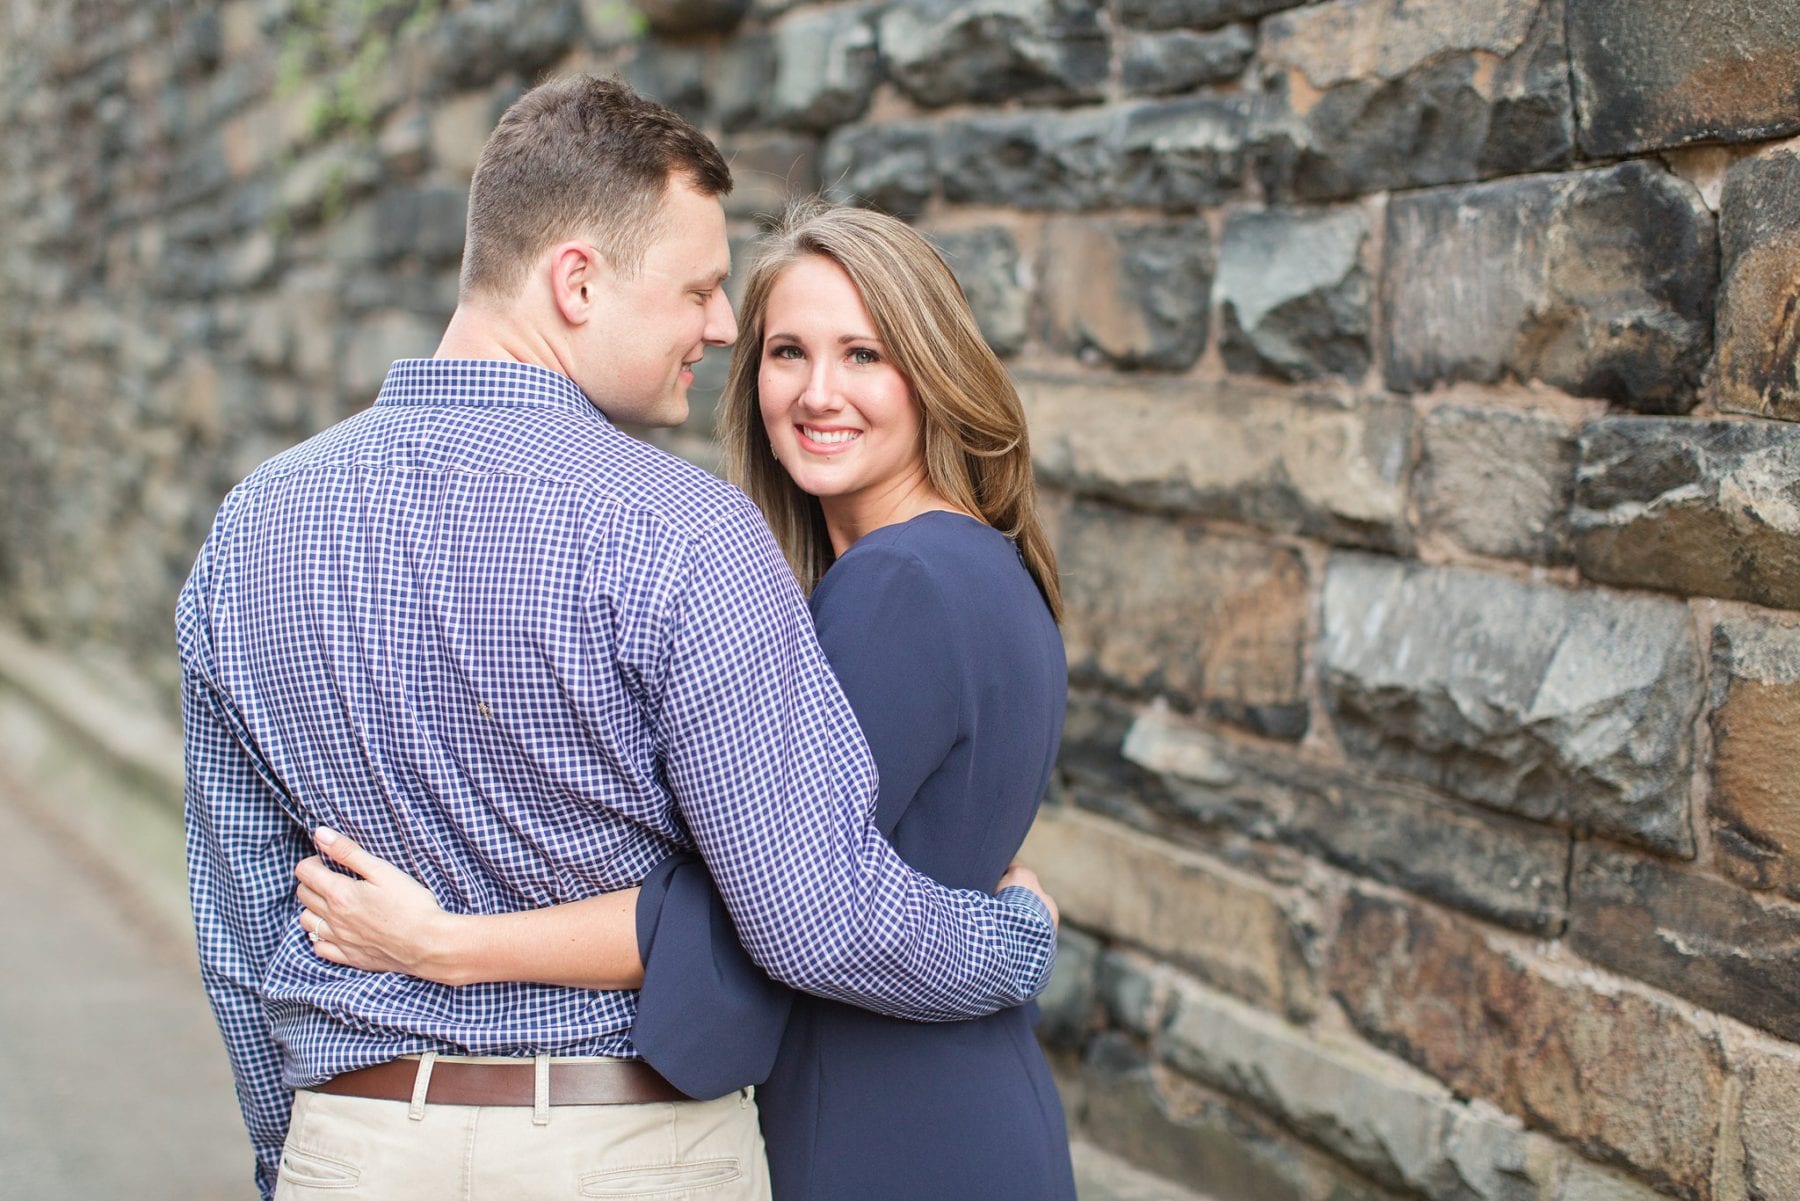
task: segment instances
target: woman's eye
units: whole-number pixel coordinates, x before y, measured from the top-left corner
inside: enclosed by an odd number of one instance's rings
[[[867,348],[857,348],[851,351],[852,361],[860,365],[871,365],[880,361],[879,353]]]
[[[792,345],[783,345],[772,348],[768,353],[769,357],[776,359],[791,359],[799,357],[799,349]]]

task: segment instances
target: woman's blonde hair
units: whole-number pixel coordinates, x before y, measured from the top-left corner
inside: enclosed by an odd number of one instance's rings
[[[761,420],[758,387],[769,296],[782,271],[805,256],[820,256],[843,268],[859,292],[889,359],[906,379],[921,410],[926,475],[938,495],[1012,538],[1054,616],[1060,620],[1062,606],[1054,553],[1039,521],[1024,409],[1009,376],[980,333],[962,289],[934,246],[908,225],[889,215],[812,200],[793,205],[755,252],[740,308],[738,338],[718,419],[726,474],[760,506],[803,587],[809,592],[835,558],[818,499],[797,487],[776,459]]]

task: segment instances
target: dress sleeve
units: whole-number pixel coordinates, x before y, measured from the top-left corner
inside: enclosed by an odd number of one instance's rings
[[[952,614],[926,563],[904,547],[864,545],[834,566],[814,596],[813,609],[818,639],[868,741],[879,775],[878,829],[888,838],[925,781],[941,766],[959,738],[963,699]]]
[[[1041,902],[1019,888],[995,894],[945,888],[907,866],[873,824],[874,775],[861,732],[813,634],[802,598],[761,517],[745,500],[742,511],[696,545],[670,611],[666,655],[647,689],[669,786],[750,958],[778,980],[807,992],[918,1021],[980,1016],[1020,1003],[1040,991],[1054,957],[1054,932]]]

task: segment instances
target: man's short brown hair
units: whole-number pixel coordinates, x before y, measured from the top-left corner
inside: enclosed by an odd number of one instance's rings
[[[678,174],[704,195],[720,196],[733,187],[729,169],[713,142],[677,113],[639,95],[624,83],[584,74],[552,79],[523,95],[508,108],[483,148],[470,188],[466,240],[460,280],[460,294],[506,299],[517,295],[533,260],[548,246],[568,237],[589,237],[615,269],[628,276],[636,273],[655,235],[661,202],[670,180]]]

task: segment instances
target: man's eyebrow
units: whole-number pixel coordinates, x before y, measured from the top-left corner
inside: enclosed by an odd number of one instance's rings
[[[730,275],[730,268],[727,267],[712,274],[693,281],[689,286],[693,289],[715,289],[721,286]]]

